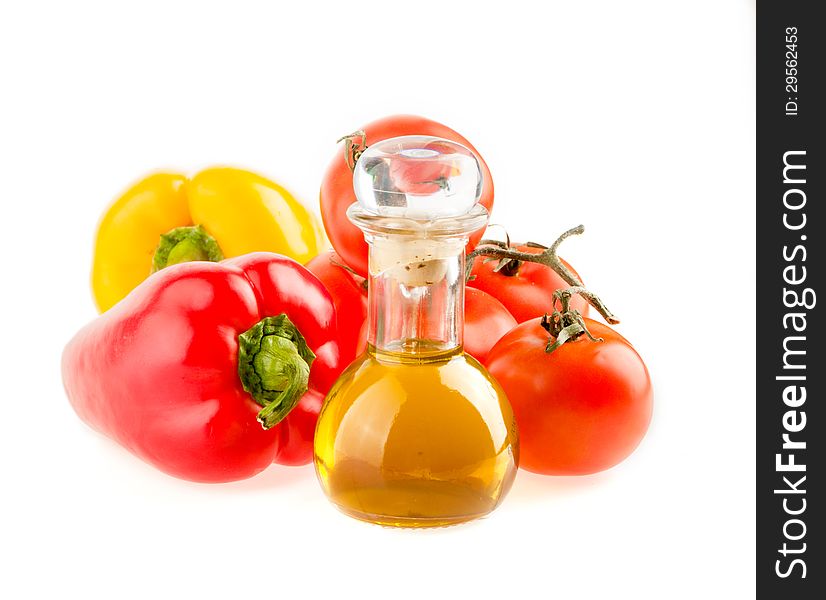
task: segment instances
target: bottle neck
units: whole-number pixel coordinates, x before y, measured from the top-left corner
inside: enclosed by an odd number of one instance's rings
[[[466,237],[462,236],[435,239],[403,238],[397,236],[373,235],[368,237],[369,244],[368,345],[379,353],[424,355],[441,354],[461,348],[464,319],[464,277]]]

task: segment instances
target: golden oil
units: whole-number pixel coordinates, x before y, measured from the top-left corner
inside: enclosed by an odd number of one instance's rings
[[[316,436],[316,465],[319,478],[330,500],[344,512],[356,518],[380,524],[407,527],[444,526],[484,516],[497,506],[514,481],[518,459],[517,433],[512,411],[500,387],[474,359],[457,348],[447,352],[378,352],[371,346],[367,353],[350,366],[331,391],[320,416]]]

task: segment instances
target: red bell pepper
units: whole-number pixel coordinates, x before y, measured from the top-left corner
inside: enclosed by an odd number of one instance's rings
[[[304,464],[311,460],[314,429],[323,397],[341,371],[334,304],[329,293],[316,277],[292,259],[269,253],[255,253],[217,263],[193,262],[170,266],[149,277],[122,301],[81,330],[65,348],[62,367],[64,383],[70,402],[81,419],[167,474],[199,482],[225,482],[253,476],[275,461],[284,464]]]

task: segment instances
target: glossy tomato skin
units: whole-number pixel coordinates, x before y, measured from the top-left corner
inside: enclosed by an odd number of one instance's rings
[[[356,358],[359,333],[367,315],[367,295],[366,280],[352,273],[342,266],[344,262],[340,256],[331,250],[320,253],[305,265],[322,283],[331,295],[336,309],[338,338],[342,367],[346,367]]]
[[[498,261],[484,262],[484,257],[475,258],[472,274],[474,278],[467,284],[471,287],[482,290],[493,296],[503,304],[519,323],[553,312],[553,292],[558,289],[571,288],[553,269],[540,264],[528,262],[521,263],[515,275],[508,275],[501,271],[495,272]],[[589,304],[580,295],[574,295],[571,300],[571,308],[577,309],[583,316],[588,316]],[[540,253],[543,250],[521,244],[511,246],[521,252]],[[561,261],[578,277],[578,273],[565,261]]]
[[[558,348],[549,354],[544,351],[549,335],[540,325],[540,319],[534,319],[519,325],[502,338],[490,351],[485,365],[505,391],[512,405],[519,429],[521,445],[520,467],[533,472],[549,475],[583,475],[598,472],[616,465],[633,452],[646,432],[651,418],[653,393],[647,368],[633,347],[624,338],[609,327],[590,319],[584,319],[593,336],[605,338],[603,342],[592,342],[583,336]]]
[[[356,199],[353,187],[353,174],[345,159],[344,153],[339,147],[324,176],[320,192],[321,213],[326,232],[337,253],[343,258],[345,263],[366,278],[368,271],[368,248],[361,231],[347,219],[346,210]],[[452,129],[435,121],[414,115],[395,115],[371,122],[360,129],[365,132],[367,146],[388,138],[406,135],[427,135],[448,139],[464,145],[474,153],[479,162],[483,178],[483,185],[480,203],[491,212],[493,206],[494,194],[493,180],[485,162],[469,141]],[[481,239],[482,231],[472,234],[468,248],[472,248]]]
[[[478,289],[466,288],[465,293],[465,311],[464,350],[484,365],[489,352],[496,342],[517,325],[517,321],[508,311],[503,304],[490,295]]]

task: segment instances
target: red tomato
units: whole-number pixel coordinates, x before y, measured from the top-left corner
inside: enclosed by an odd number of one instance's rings
[[[334,248],[349,266],[363,276],[367,275],[368,248],[361,231],[346,218],[346,209],[357,200],[353,188],[352,172],[340,148],[327,170],[323,180],[320,192],[320,202],[322,218],[326,232]],[[374,121],[360,129],[366,133],[365,145],[369,145],[378,141],[402,135],[428,135],[448,139],[464,145],[474,153],[479,162],[483,177],[483,185],[480,203],[490,211],[493,207],[494,191],[493,182],[489,169],[479,154],[467,140],[458,133],[444,125],[422,117],[410,115],[396,115]],[[479,231],[472,236],[469,245],[469,249],[475,246],[483,232]]]
[[[503,305],[490,295],[477,289],[466,288],[465,307],[464,350],[483,364],[491,348],[500,338],[517,325],[516,321]],[[367,327],[366,319],[360,330],[357,350],[359,354],[366,349]]]
[[[307,263],[306,268],[314,274],[322,283],[331,295],[336,309],[339,347],[342,358],[340,364],[344,367],[348,366],[355,358],[359,332],[367,314],[367,291],[364,279],[347,270],[341,258],[333,251],[327,251],[321,253]]]
[[[591,342],[585,335],[564,344],[549,354],[545,350],[549,335],[540,325],[540,318],[519,325],[502,338],[490,351],[486,366],[505,391],[512,405],[520,433],[520,466],[530,471],[550,475],[584,475],[608,469],[626,458],[637,446],[647,430],[652,415],[652,387],[646,366],[630,343],[608,326],[589,319],[584,320],[593,336],[605,338],[603,342]]]
[[[466,288],[465,293],[465,311],[464,350],[480,362],[485,363],[489,352],[496,342],[517,325],[517,321],[508,311],[503,304],[492,296],[478,289]]]
[[[553,294],[555,290],[572,287],[549,267],[536,263],[522,262],[515,271],[505,269],[495,272],[494,270],[498,264],[496,260],[484,262],[484,256],[475,259],[472,275],[476,276],[467,285],[482,290],[498,299],[516,319],[520,323],[553,312]],[[579,311],[583,316],[587,316],[589,309],[588,302],[578,295],[571,297],[570,307]],[[520,244],[510,247],[523,252],[540,253],[544,250]],[[565,261],[561,261],[578,277],[578,273]]]

